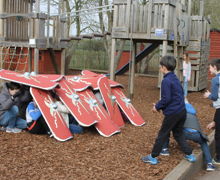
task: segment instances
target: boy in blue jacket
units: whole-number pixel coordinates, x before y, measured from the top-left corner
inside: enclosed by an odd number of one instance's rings
[[[143,162],[152,164],[154,165],[158,163],[157,156],[159,156],[163,145],[166,141],[171,131],[172,131],[175,139],[180,146],[182,151],[185,153],[185,158],[191,162],[195,162],[196,160],[195,156],[192,153],[192,149],[187,143],[185,138],[183,134],[183,125],[185,121],[186,117],[186,112],[184,100],[184,95],[182,87],[180,81],[174,73],[176,66],[176,59],[172,56],[163,56],[160,61],[160,71],[164,74],[164,78],[161,84],[161,100],[156,103],[153,107],[153,112],[157,112],[162,110],[164,115],[164,119],[161,127],[152,150],[151,154],[148,155],[142,158]]]
[[[187,101],[185,105],[187,113],[186,118],[184,125],[183,131],[184,135],[187,140],[191,140],[195,142],[196,143],[200,144],[203,155],[206,165],[206,170],[209,171],[214,171],[215,169],[215,167],[212,162],[212,159],[208,144],[207,145],[208,139],[208,137],[202,132],[199,121],[196,115],[196,111],[194,107],[188,102]],[[160,155],[165,155],[165,156],[169,155],[169,149],[168,151],[169,142],[169,138],[166,143],[165,143],[161,152]]]
[[[207,91],[205,92],[204,97],[207,98],[208,98],[213,101],[213,107],[216,109],[213,121],[206,127],[209,129],[215,128],[215,151],[216,155],[213,161],[214,163],[220,165],[220,59],[215,59],[211,61],[209,66],[209,70],[211,73],[217,75],[212,79],[211,84],[211,92]]]

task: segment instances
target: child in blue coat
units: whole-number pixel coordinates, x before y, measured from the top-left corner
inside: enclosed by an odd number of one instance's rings
[[[184,135],[187,140],[191,140],[199,144],[200,144],[203,154],[206,165],[206,170],[209,171],[214,171],[215,169],[215,167],[212,162],[212,159],[208,144],[207,145],[208,139],[208,138],[202,131],[200,126],[199,121],[196,115],[196,111],[194,107],[190,104],[187,101],[185,105],[187,113],[186,118],[183,129]],[[169,149],[168,151],[169,142],[169,138],[166,143],[165,143],[161,152],[160,155],[169,155]]]

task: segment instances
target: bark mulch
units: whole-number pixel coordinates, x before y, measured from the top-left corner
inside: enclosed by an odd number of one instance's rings
[[[33,135],[26,132],[15,134],[0,132],[0,180],[20,179],[23,180],[29,179],[34,180],[43,179],[88,180],[142,180],[151,179],[153,180],[162,179],[182,160],[183,156],[176,143],[171,138],[170,148],[171,156],[167,157],[159,157],[160,164],[155,166],[145,164],[139,160],[143,156],[150,153],[156,136],[161,124],[163,118],[162,114],[151,112],[152,104],[158,100],[159,96],[159,90],[157,87],[157,78],[141,77],[135,77],[135,96],[133,103],[136,108],[145,120],[147,124],[142,127],[136,127],[127,122],[125,127],[121,129],[121,133],[108,138],[100,136],[94,128],[86,128],[84,134],[74,135],[74,139],[66,142],[59,142],[45,135]],[[214,109],[209,106],[211,102],[202,97],[202,92],[189,93],[189,100],[195,107],[198,111],[198,116],[201,121],[202,127],[206,133],[211,133],[204,129],[208,123],[212,121]],[[127,87],[128,76],[117,77],[117,81],[122,83]],[[199,148],[196,144],[190,143],[197,150]]]

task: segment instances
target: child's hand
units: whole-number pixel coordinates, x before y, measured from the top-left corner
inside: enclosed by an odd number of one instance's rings
[[[204,98],[208,98],[211,93],[209,93],[211,92],[207,90],[204,94]]]
[[[157,104],[153,103],[153,106],[152,111],[154,112],[158,112],[155,106]]]
[[[215,127],[215,122],[214,121],[212,122],[207,125],[207,129],[211,129]]]

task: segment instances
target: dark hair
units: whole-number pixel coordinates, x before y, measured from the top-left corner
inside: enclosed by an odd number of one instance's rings
[[[172,56],[163,56],[160,61],[160,65],[166,67],[168,71],[174,71],[176,67],[176,59]]]
[[[215,65],[218,72],[220,69],[220,59],[215,59],[211,60],[212,61],[208,64],[211,65],[213,68]]]
[[[13,82],[8,82],[10,83],[6,83],[8,89],[12,90],[16,89],[20,89],[21,87],[21,85],[17,83]]]

